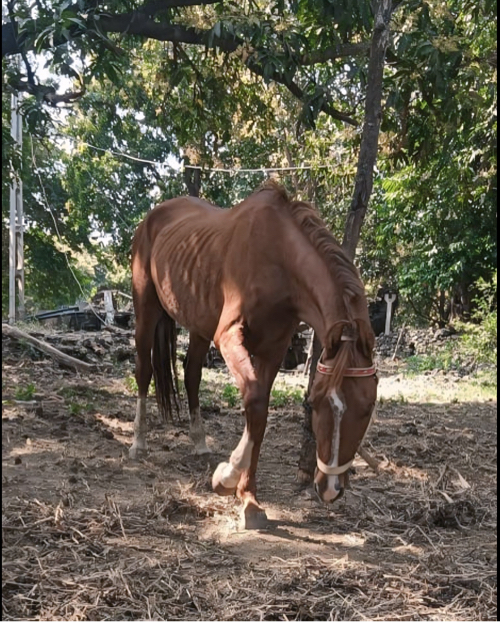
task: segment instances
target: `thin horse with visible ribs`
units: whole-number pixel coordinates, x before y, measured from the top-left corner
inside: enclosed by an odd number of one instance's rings
[[[316,493],[326,503],[340,497],[346,485],[349,468],[370,421],[376,399],[377,379],[372,357],[374,342],[363,285],[358,273],[310,204],[290,200],[284,188],[270,181],[233,209],[222,209],[194,197],[182,197],[166,201],[149,212],[134,235],[132,251],[132,278],[136,328],[136,373],[138,400],[130,457],[135,458],[146,452],[146,395],[153,374],[159,407],[165,417],[172,416],[173,400],[177,408],[176,341],[176,322],[188,329],[190,336],[184,377],[190,416],[190,435],[197,453],[208,453],[198,396],[203,361],[212,339],[220,351],[242,394],[246,423],[242,437],[227,462],[220,463],[213,475],[212,488],[220,495],[236,494],[242,501],[245,528],[258,528],[266,524],[266,515],[256,499],[256,468],[266,425],[271,388],[293,334],[300,320],[312,326],[324,347],[310,395],[313,428],[317,445],[317,468],[314,480]]]

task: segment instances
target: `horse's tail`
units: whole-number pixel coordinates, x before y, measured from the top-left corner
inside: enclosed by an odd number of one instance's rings
[[[177,334],[175,321],[164,311],[156,327],[153,348],[152,359],[153,373],[158,407],[164,421],[170,420],[173,421],[173,410],[174,408],[179,419],[179,400],[178,379],[176,365],[176,346]]]

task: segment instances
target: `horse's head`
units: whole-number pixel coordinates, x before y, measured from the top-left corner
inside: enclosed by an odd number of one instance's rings
[[[372,361],[372,350],[374,343],[374,336],[369,324],[363,320],[352,323],[346,322],[338,322],[329,333],[325,346],[318,363],[315,377],[311,391],[310,400],[313,409],[312,422],[317,444],[317,468],[314,480],[315,491],[324,502],[331,502],[341,497],[348,480],[347,472],[369,425],[377,397],[377,383],[376,370]]]

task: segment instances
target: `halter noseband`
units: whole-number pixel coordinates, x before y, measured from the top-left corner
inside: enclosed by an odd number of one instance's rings
[[[354,460],[354,458],[348,462],[343,465],[339,466],[331,466],[321,461],[317,453],[317,466],[318,470],[327,475],[338,475],[343,473],[347,471],[351,466]]]
[[[319,471],[327,475],[339,475],[346,472],[351,466],[354,460],[354,456],[349,462],[339,466],[331,466],[323,462],[317,454],[317,467]],[[368,377],[375,376],[377,372],[376,366],[374,364],[369,367],[359,368],[346,368],[343,374],[344,377]],[[333,372],[333,367],[324,364],[320,362],[324,351],[323,349],[317,363],[317,371],[322,374],[327,375],[331,375]],[[346,336],[342,336],[340,341],[353,341],[353,339]],[[359,446],[362,443],[363,439],[359,442]],[[366,430],[366,434],[369,427],[369,425]]]

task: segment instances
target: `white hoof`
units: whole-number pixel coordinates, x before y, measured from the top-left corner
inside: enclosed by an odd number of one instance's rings
[[[141,447],[134,444],[129,448],[129,458],[132,460],[138,460],[146,457],[148,452],[147,448],[146,446],[142,447]]]
[[[212,453],[211,449],[210,449],[204,444],[205,445],[200,445],[195,447],[195,454],[198,455],[205,455],[210,454]]]

